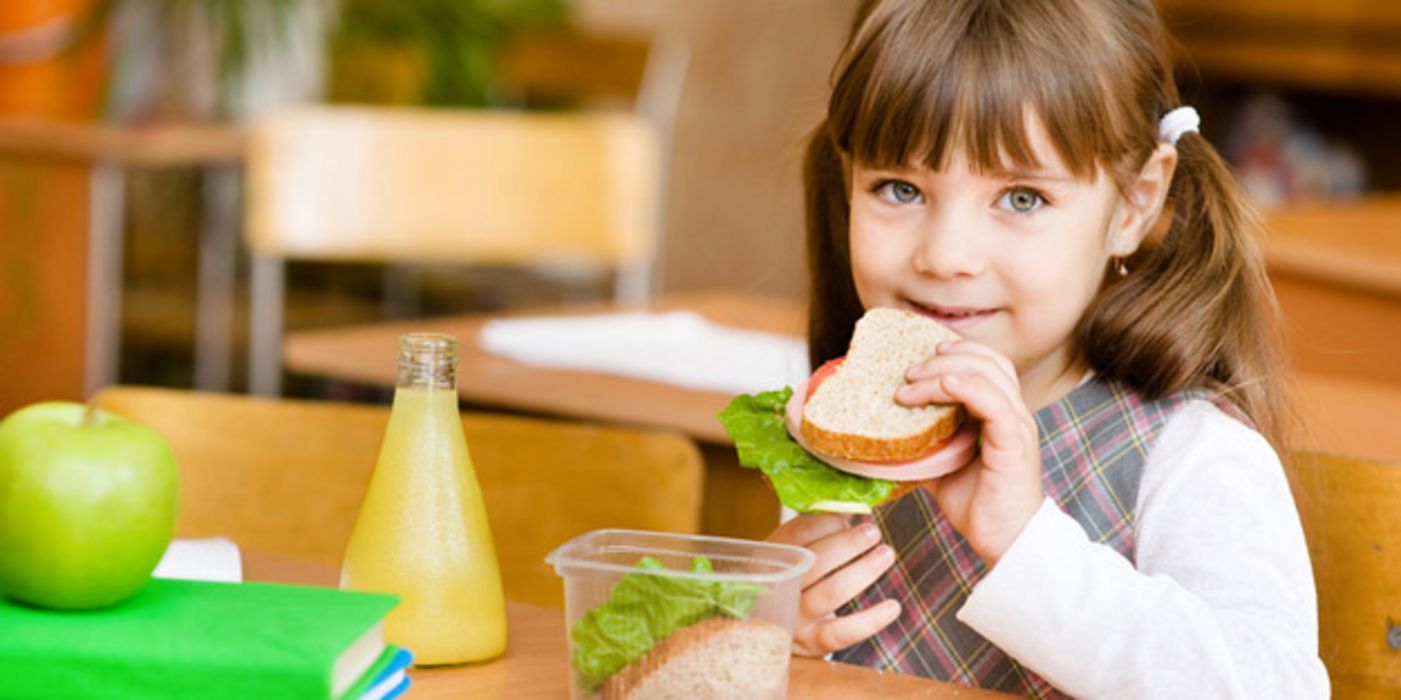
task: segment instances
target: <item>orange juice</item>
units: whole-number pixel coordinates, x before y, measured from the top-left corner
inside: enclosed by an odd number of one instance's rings
[[[385,640],[412,650],[418,665],[437,665],[486,660],[502,654],[506,643],[506,619],[500,575],[483,500],[462,430],[450,367],[445,380],[440,369],[413,367],[413,362],[442,361],[430,351],[411,358],[406,372],[407,348],[400,356],[400,378],[380,454],[345,554],[340,587],[397,594],[402,600],[385,621]],[[424,336],[418,334],[400,339],[402,344]],[[448,356],[451,361],[456,341],[451,342]]]

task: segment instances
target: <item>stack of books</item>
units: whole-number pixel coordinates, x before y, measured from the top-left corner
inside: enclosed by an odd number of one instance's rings
[[[383,641],[383,619],[398,600],[394,596],[314,587],[258,583],[226,583],[154,578],[136,596],[111,607],[88,611],[52,611],[0,600],[0,697],[85,699],[156,698],[325,698],[329,700],[388,700],[407,690],[410,652]]]
[[[387,645],[385,650],[377,660],[343,696],[348,700],[390,700],[404,693],[411,684],[407,671],[413,660],[412,654],[406,649],[392,645]]]

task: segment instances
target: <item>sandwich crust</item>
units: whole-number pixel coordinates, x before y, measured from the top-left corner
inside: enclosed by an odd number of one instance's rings
[[[939,411],[930,427],[915,434],[894,438],[877,437],[858,433],[824,429],[804,417],[800,427],[803,438],[813,450],[825,455],[866,462],[904,462],[916,459],[932,452],[953,436],[966,417],[966,413],[962,405],[950,405]]]
[[[800,434],[810,448],[821,455],[865,462],[906,462],[932,452],[953,435],[967,415],[961,404],[939,404],[915,407],[902,406],[895,401],[895,392],[905,384],[905,372],[912,366],[933,357],[939,344],[960,337],[929,317],[902,310],[879,308],[870,310],[857,322],[845,360],[815,389],[803,406]]]

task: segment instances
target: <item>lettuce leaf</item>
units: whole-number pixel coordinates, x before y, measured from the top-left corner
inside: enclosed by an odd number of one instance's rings
[[[679,578],[642,573],[630,573],[624,575],[613,588],[609,601],[588,611],[570,630],[573,646],[573,665],[583,678],[586,692],[592,693],[605,680],[643,655],[675,630],[718,615],[739,619],[747,618],[757,598],[768,589],[756,583]],[[666,571],[666,567],[654,558],[643,556],[636,567],[643,572]],[[691,571],[699,573],[714,572],[709,558],[698,556],[692,559]]]
[[[873,506],[885,500],[897,487],[894,482],[851,475],[832,468],[807,452],[788,433],[783,411],[794,390],[787,386],[780,390],[736,396],[718,416],[737,449],[741,466],[759,469],[768,479],[783,505],[800,512],[810,512],[815,503],[828,502],[858,503]]]

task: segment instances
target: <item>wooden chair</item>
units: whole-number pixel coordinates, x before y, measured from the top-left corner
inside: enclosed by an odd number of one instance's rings
[[[689,59],[689,48],[679,35],[602,34],[571,29],[556,29],[524,33],[506,46],[501,59],[498,89],[504,97],[522,105],[546,107],[577,105],[589,108],[620,106],[639,115],[657,127],[665,143],[669,143],[680,101]]]
[[[1320,654],[1330,674],[1335,698],[1396,698],[1401,690],[1401,465],[1330,454],[1297,452],[1291,457],[1290,478],[1310,551],[1318,593],[1320,624]]]
[[[180,537],[228,536],[243,549],[338,567],[372,471],[389,412],[389,407],[273,399],[136,387],[111,387],[93,398],[100,407],[151,425],[169,441],[181,471],[181,502],[176,535]],[[462,423],[487,506],[506,592],[513,599],[543,605],[562,606],[562,585],[543,558],[553,547],[579,534],[596,528],[619,527],[693,533],[699,530],[702,469],[699,450],[681,435],[467,412]]]
[[[520,267],[587,268],[616,271],[619,299],[645,299],[660,231],[661,163],[658,131],[637,115],[614,113],[539,113],[496,111],[363,108],[315,108],[275,115],[254,125],[247,149],[245,238],[252,255],[250,357],[250,386],[254,394],[273,395],[279,392],[284,260],[457,264]]]

